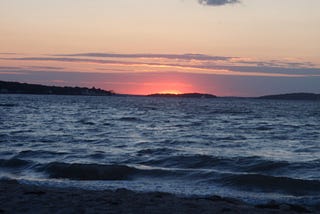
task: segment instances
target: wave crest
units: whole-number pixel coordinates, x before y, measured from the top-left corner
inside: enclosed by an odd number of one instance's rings
[[[292,195],[299,196],[313,194],[320,194],[320,181],[316,180],[307,180],[297,179],[285,177],[276,177],[267,175],[255,174],[242,174],[240,175],[233,175],[229,177],[223,179],[223,183],[227,185],[234,186],[241,189],[252,189],[261,190],[267,192],[275,192],[273,191],[284,192]]]
[[[80,164],[76,163],[72,164],[56,162],[50,163],[43,168],[49,174],[50,178],[65,178],[75,180],[125,180],[130,179],[130,177],[138,170],[134,168],[122,165],[111,165],[89,164]]]

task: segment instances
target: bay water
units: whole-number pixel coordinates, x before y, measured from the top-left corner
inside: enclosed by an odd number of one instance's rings
[[[61,187],[75,187],[98,190],[124,188],[139,191],[159,191],[190,196],[218,195],[239,198],[246,201],[256,203],[272,200],[313,205],[320,202],[320,101],[292,101],[228,98],[207,99],[191,98],[172,98],[128,96],[113,96],[107,97],[36,95],[0,95],[0,179],[15,179],[23,183]]]

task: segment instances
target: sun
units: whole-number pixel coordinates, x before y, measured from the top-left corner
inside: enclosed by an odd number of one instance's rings
[[[178,95],[195,91],[194,86],[187,82],[177,81],[173,80],[175,78],[167,77],[173,81],[164,80],[166,79],[161,79],[153,78],[151,82],[151,80],[147,80],[142,84],[137,87],[134,88],[131,93],[134,94],[144,95],[157,94],[167,94]]]
[[[164,91],[160,91],[159,94],[174,94],[175,95],[182,94],[182,92],[178,90],[162,90]]]

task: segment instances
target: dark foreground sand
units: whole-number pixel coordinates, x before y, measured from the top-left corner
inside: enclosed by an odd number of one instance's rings
[[[190,213],[194,214],[211,213],[307,213],[312,211],[318,213],[314,209],[302,207],[297,205],[279,204],[272,202],[262,205],[249,205],[241,201],[234,199],[215,196],[204,198],[185,198],[166,193],[139,193],[123,189],[113,191],[109,190],[101,191],[92,191],[77,189],[66,189],[31,186],[20,184],[15,181],[0,181],[0,213],[137,213],[141,214],[146,213],[157,213],[161,214],[172,213]]]

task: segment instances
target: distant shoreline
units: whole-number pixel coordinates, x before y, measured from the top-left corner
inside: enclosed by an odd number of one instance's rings
[[[158,93],[156,94],[151,94],[146,96],[151,97],[160,97],[177,98],[217,98],[217,96],[216,95],[200,93],[191,93],[175,94],[164,94]]]
[[[0,94],[23,94],[46,95],[72,95],[95,96],[115,96],[113,95],[121,96],[125,96],[152,97],[175,98],[228,98],[230,97],[215,96],[217,95],[202,93],[194,93],[172,94],[162,94],[160,93],[145,95],[117,94],[111,90],[105,90],[98,88],[93,87],[91,88],[84,87],[54,86],[49,86],[37,84],[32,84],[16,82],[0,81]],[[231,98],[244,99],[249,98],[253,99],[272,100],[291,100],[320,101],[320,94],[310,93],[302,93],[291,93],[270,95],[254,97],[233,97]]]
[[[288,93],[290,94],[286,94],[270,95],[258,97],[258,99],[262,99],[285,100],[320,100],[320,94],[308,93]]]
[[[0,94],[27,94],[48,95],[76,95],[97,96],[111,96],[116,94],[112,91],[108,91],[91,87],[93,88],[81,87],[72,87],[48,86],[37,84],[32,84],[16,82],[10,82],[0,81]]]

